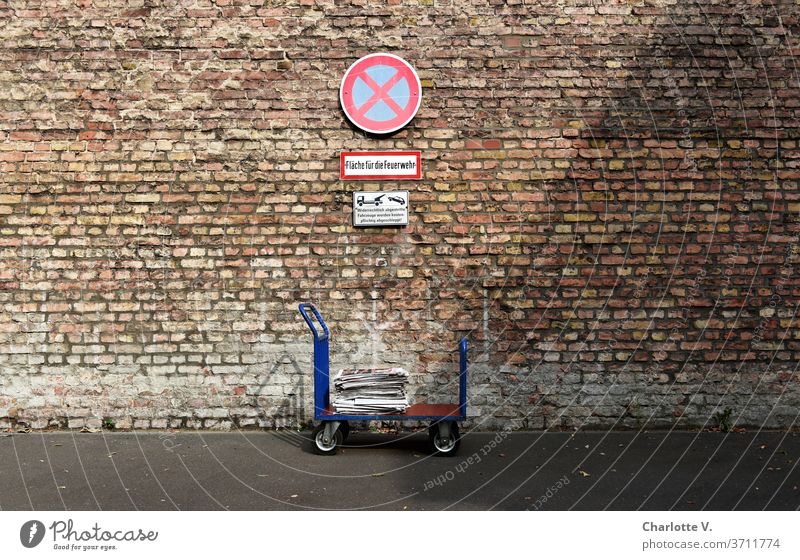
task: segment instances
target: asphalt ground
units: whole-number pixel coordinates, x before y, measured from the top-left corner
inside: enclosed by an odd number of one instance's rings
[[[796,432],[751,432],[737,433],[687,432],[471,433],[464,435],[457,457],[430,457],[425,433],[381,434],[355,431],[335,456],[314,455],[307,431],[185,432],[51,432],[0,434],[0,510],[245,510],[352,509],[429,510],[795,510],[800,508],[800,435]]]

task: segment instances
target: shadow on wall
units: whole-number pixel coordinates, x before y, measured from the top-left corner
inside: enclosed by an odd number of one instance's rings
[[[542,182],[549,196],[555,232],[522,248],[532,261],[531,277],[521,280],[526,300],[537,304],[524,314],[532,324],[529,347],[519,346],[527,364],[498,382],[513,407],[542,419],[544,427],[715,426],[714,413],[731,406],[740,425],[787,426],[793,424],[797,402],[795,365],[800,348],[795,313],[797,289],[790,276],[798,257],[798,219],[789,202],[797,198],[797,175],[791,157],[797,112],[797,72],[787,28],[797,24],[793,12],[777,13],[773,5],[748,3],[731,10],[699,3],[679,7],[638,3],[611,7],[603,27],[588,24],[582,36],[522,37],[519,45],[546,57],[548,48],[568,49],[569,57],[562,62],[560,97],[543,103],[554,128],[564,127],[559,138],[547,143],[551,157],[565,156],[569,165],[563,177],[548,171]],[[509,297],[499,305],[507,310],[506,321],[515,302]]]

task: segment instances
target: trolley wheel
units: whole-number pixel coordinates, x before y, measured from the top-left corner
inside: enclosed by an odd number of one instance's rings
[[[333,455],[336,453],[337,447],[341,445],[344,439],[341,429],[337,429],[331,442],[326,444],[323,440],[324,435],[325,423],[323,422],[313,431],[312,436],[314,443],[316,452],[321,455]]]
[[[432,425],[429,429],[429,443],[432,451],[435,455],[445,457],[454,456],[457,452],[460,446],[460,438],[458,426],[456,422],[450,422],[450,428],[448,437],[442,437],[439,423]]]

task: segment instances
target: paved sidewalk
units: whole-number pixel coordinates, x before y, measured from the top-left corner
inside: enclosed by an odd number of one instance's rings
[[[736,433],[651,432],[467,434],[456,458],[429,457],[425,433],[393,435],[354,433],[337,456],[312,455],[308,432],[275,432],[153,432],[88,434],[75,432],[4,434],[0,441],[0,509],[72,510],[363,509],[436,510],[440,509],[659,510],[797,509],[800,505],[800,434],[784,432]]]

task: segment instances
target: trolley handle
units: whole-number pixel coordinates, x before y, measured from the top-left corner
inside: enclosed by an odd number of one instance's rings
[[[301,303],[298,307],[305,321],[312,332],[315,341],[323,341],[328,339],[329,335],[329,331],[321,315],[314,305],[310,303]],[[308,309],[312,312],[317,321],[321,327],[322,331],[321,332],[315,327],[313,319],[309,314]]]

